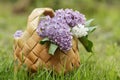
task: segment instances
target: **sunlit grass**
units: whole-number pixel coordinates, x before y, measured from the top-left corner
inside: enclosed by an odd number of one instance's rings
[[[28,17],[29,13],[18,15],[13,14],[11,10],[12,9],[12,5],[7,3],[8,4],[3,3],[5,4],[0,3],[0,80],[120,80],[120,56],[120,36],[119,38],[120,30],[120,18],[120,12],[118,8],[114,7],[110,7],[103,5],[99,7],[95,14],[91,16],[89,14],[85,15],[89,17],[95,18],[95,20],[93,24],[97,24],[98,26],[97,31],[96,29],[95,33],[92,33],[89,38],[93,41],[94,45],[94,53],[87,53],[81,44],[80,45],[80,57],[81,65],[78,70],[76,70],[65,75],[61,74],[62,75],[55,75],[50,71],[43,70],[39,70],[37,73],[30,75],[29,74],[23,66],[22,68],[18,73],[14,74],[13,57],[13,36],[14,32],[18,29],[22,29],[23,31],[26,27],[27,23],[27,15]]]

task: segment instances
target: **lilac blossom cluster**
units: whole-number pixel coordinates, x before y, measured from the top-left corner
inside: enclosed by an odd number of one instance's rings
[[[38,35],[44,38],[47,37],[51,40],[50,41],[58,45],[61,50],[66,51],[70,49],[72,45],[72,32],[71,34],[69,25],[67,25],[64,21],[60,20],[58,20],[54,17],[55,18],[51,18],[48,16],[46,16],[46,19],[40,21],[39,25],[36,31],[37,31]]]
[[[17,30],[14,35],[14,38],[18,38],[22,36],[21,35],[23,34],[23,31],[21,30]]]
[[[69,31],[71,31],[71,27],[73,27],[77,25],[78,24],[80,24],[84,25],[85,23],[86,19],[84,15],[79,13],[78,11],[73,11],[72,9],[68,9],[62,10],[64,9],[60,9],[55,12],[55,16],[52,18],[48,17],[50,16],[45,16],[45,19],[42,19],[39,24],[37,30],[36,30],[39,36],[45,38],[45,37],[49,38],[50,41],[58,45],[61,50],[65,51],[70,50],[70,49],[72,46],[72,36],[73,34]]]
[[[85,16],[77,11],[73,11],[72,9],[68,9],[62,10],[64,9],[60,9],[55,11],[55,16],[56,18],[64,20],[70,27],[73,27],[77,25],[78,24],[80,24],[84,25],[86,20]]]

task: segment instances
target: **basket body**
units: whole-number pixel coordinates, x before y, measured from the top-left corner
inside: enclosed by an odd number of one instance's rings
[[[65,73],[79,67],[80,63],[79,55],[78,50],[78,42],[77,38],[73,38],[72,43],[73,44],[72,48],[68,51],[66,53],[58,49],[56,50],[55,55],[52,55],[48,54],[48,50],[49,44],[47,44],[41,45],[39,42],[42,38],[38,36],[37,32],[36,34],[36,29],[40,20],[40,16],[43,15],[50,15],[52,18],[54,15],[54,13],[52,9],[48,8],[38,8],[34,10],[33,11],[28,18],[28,22],[27,27],[23,34],[20,38],[14,39],[14,59],[18,61],[18,64],[16,65],[15,66],[16,69],[20,68],[24,63],[30,71],[36,72],[38,69],[45,68],[49,70],[51,70],[51,69],[58,73],[62,72],[61,71]]]

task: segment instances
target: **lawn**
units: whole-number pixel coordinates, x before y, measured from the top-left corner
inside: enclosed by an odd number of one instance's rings
[[[13,39],[13,35],[16,30],[20,29],[24,30],[26,27],[27,22],[27,18],[31,11],[26,12],[28,13],[22,14],[13,14],[11,10],[12,10],[12,4],[10,3],[0,3],[0,80],[120,80],[120,36],[119,38],[120,30],[120,6],[112,5],[107,5],[103,3],[99,4],[99,5],[93,14],[86,13],[86,11],[82,10],[88,19],[93,18],[95,19],[93,23],[93,24],[98,25],[98,26],[95,32],[90,35],[89,38],[90,39],[93,41],[94,45],[93,49],[94,53],[90,53],[86,52],[82,45],[80,43],[80,58],[81,64],[78,70],[74,70],[74,71],[69,73],[65,75],[61,74],[62,75],[53,75],[51,71],[41,70],[40,70],[36,73],[30,76],[27,72],[25,67],[23,66],[21,70],[17,73],[14,73],[13,58],[13,44],[14,40]]]

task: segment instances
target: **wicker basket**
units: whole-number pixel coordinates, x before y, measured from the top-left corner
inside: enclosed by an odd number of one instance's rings
[[[54,15],[54,13],[52,9],[48,8],[38,8],[34,10],[33,11],[28,18],[28,22],[27,27],[23,34],[20,38],[14,39],[14,58],[18,63],[19,64],[15,65],[15,69],[17,69],[21,67],[24,63],[27,66],[28,70],[35,72],[39,69],[41,69],[45,68],[49,70],[51,70],[51,69],[58,73],[61,73],[61,71],[65,71],[63,72],[65,73],[79,67],[80,63],[79,55],[78,50],[78,42],[77,38],[73,38],[72,43],[73,45],[71,49],[66,53],[58,49],[56,50],[55,55],[52,55],[48,54],[48,50],[49,44],[42,45],[38,42],[43,38],[40,38],[36,32],[36,29],[40,20],[40,16],[45,15],[50,15],[48,16],[53,17]]]

